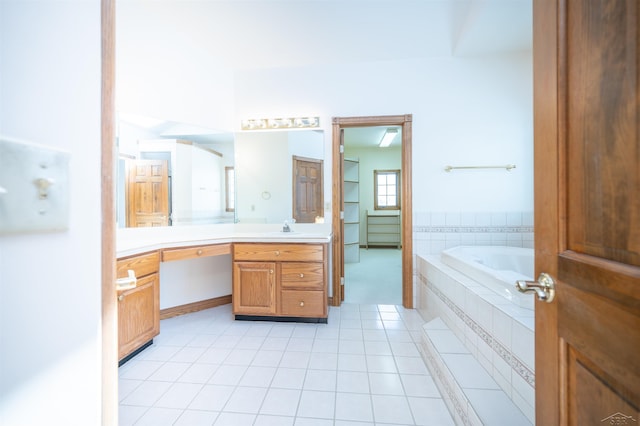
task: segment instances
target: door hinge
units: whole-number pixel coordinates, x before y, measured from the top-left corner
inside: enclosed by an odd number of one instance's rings
[[[344,145],[340,145],[339,147],[339,151],[340,153],[344,153]]]
[[[343,220],[344,220],[344,211],[340,211],[340,219]]]
[[[340,277],[340,285],[343,286],[344,286],[345,282],[345,278],[344,277]]]

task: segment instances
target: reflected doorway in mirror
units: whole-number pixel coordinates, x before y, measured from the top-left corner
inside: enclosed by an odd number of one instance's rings
[[[323,160],[294,156],[292,168],[293,172],[293,218],[298,223],[315,223],[319,217],[323,217],[323,207],[324,203],[323,194]]]

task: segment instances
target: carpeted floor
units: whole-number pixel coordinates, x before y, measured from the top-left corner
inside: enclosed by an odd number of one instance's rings
[[[368,249],[360,249],[360,263],[345,263],[345,303],[402,305],[402,285],[401,250],[382,248],[370,248]]]

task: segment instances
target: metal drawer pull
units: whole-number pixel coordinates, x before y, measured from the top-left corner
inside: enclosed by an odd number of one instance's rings
[[[302,273],[300,273],[299,276],[300,278],[304,278],[304,274]]]
[[[299,306],[302,307],[304,307],[304,301],[300,301],[300,302]]]
[[[203,252],[202,249],[198,249],[197,251],[197,255],[199,256],[202,255]]]
[[[272,274],[274,273],[274,270],[272,269],[271,268],[269,272]]]
[[[123,296],[122,294],[118,296],[118,301],[119,301],[121,302],[124,298],[124,294]]]
[[[278,250],[276,250],[275,253],[276,256],[279,256],[280,255],[280,251]]]

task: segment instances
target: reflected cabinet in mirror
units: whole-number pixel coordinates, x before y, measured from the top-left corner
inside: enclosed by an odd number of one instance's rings
[[[321,130],[292,130],[290,131],[269,131],[243,132],[235,134],[236,203],[236,220],[241,223],[280,223],[287,222],[308,223],[321,222],[324,218],[324,136]]]

